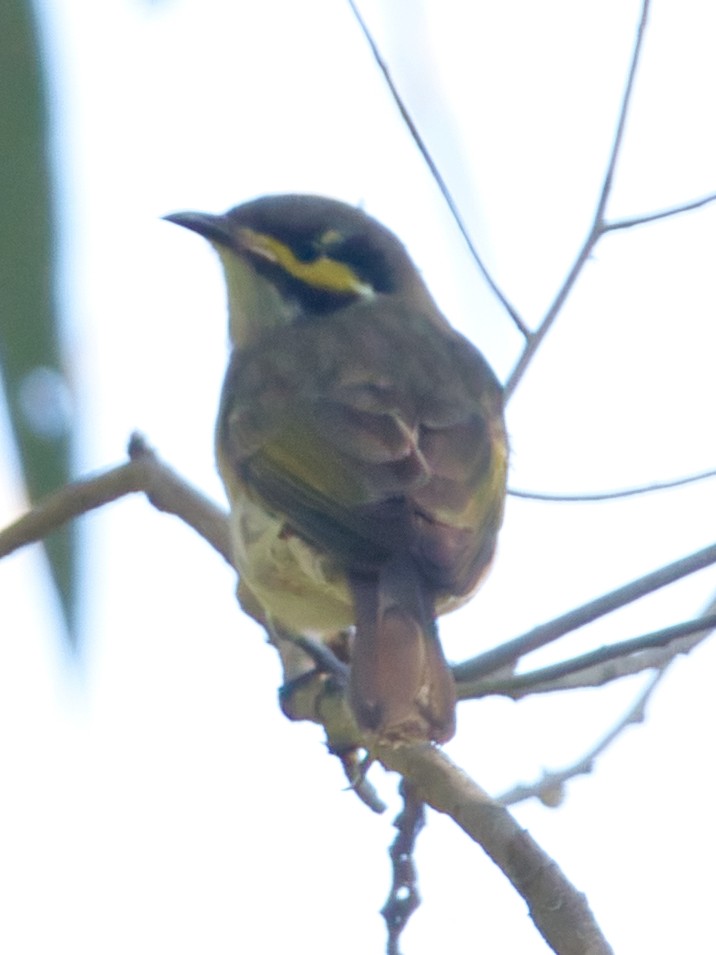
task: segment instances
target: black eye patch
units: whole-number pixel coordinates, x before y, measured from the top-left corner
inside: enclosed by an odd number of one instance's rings
[[[344,262],[353,268],[358,275],[377,292],[388,293],[395,290],[394,283],[390,276],[389,268],[382,250],[366,237],[358,234],[347,237],[341,242],[334,245],[331,249],[331,258]]]

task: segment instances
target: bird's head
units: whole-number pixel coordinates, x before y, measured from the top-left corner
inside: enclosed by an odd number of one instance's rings
[[[310,195],[280,195],[263,197],[238,206],[222,215],[187,211],[166,216],[167,220],[203,235],[218,251],[226,273],[232,341],[239,347],[250,344],[272,327],[321,316],[359,301],[370,301],[381,295],[400,295],[402,299],[424,300],[428,293],[415,267],[397,236],[361,210],[333,199]]]

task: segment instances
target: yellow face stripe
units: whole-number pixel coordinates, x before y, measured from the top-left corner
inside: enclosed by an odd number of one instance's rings
[[[246,228],[240,231],[240,241],[245,249],[278,265],[287,273],[296,279],[312,287],[330,292],[345,293],[369,297],[373,295],[373,288],[361,280],[358,276],[346,263],[335,260],[323,255],[309,262],[299,260],[290,247],[274,237]]]

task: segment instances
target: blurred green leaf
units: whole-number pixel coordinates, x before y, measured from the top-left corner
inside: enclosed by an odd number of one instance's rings
[[[31,3],[21,0],[1,0],[0,5],[0,370],[29,495],[33,501],[67,482],[70,469],[70,421],[69,394],[60,355],[54,285],[54,215],[48,147],[47,103],[41,49]],[[76,642],[74,587],[74,529],[68,528],[54,533],[45,543],[55,584],[58,589],[72,644]]]

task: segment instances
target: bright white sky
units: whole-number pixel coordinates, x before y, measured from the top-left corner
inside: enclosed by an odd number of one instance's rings
[[[192,532],[137,497],[83,520],[86,664],[79,679],[64,668],[49,592],[37,553],[27,551],[2,564],[3,634],[0,698],[2,782],[0,951],[24,953],[307,951],[355,955],[385,950],[379,910],[387,896],[395,780],[373,771],[392,812],[375,818],[347,791],[338,764],[325,753],[318,728],[287,723],[275,704],[279,667],[259,631],[236,609],[231,572]],[[62,0],[40,6],[51,56],[55,143],[62,196],[64,286],[69,361],[82,423],[81,471],[119,463],[130,431],[138,427],[176,469],[219,500],[223,495],[213,467],[212,426],[226,355],[224,296],[217,260],[199,239],[159,220],[180,208],[219,211],[264,192],[315,191],[362,204],[404,238],[445,312],[505,375],[518,354],[519,338],[480,280],[393,107],[347,4],[333,0],[267,0],[257,3]],[[393,0],[363,0],[361,5],[499,283],[532,324],[548,305],[586,232],[611,140],[638,12],[636,2]],[[587,492],[671,478],[714,466],[714,208],[606,239],[598,248],[560,321],[509,408],[513,486],[537,490]],[[523,805],[516,815],[587,896],[616,952],[699,952],[713,935],[713,877],[701,867],[716,852],[711,735],[716,644],[676,663],[649,709],[647,725],[629,730],[588,776],[571,783],[562,809]],[[476,601],[441,625],[449,658],[460,660],[715,539],[714,484],[636,500],[579,507],[510,501],[495,570]],[[716,190],[714,7],[710,0],[656,1],[610,212],[614,218],[652,211]],[[449,821],[432,814],[418,852],[424,903],[404,936],[405,955],[471,950],[536,955],[547,950],[503,876]],[[644,683],[639,678],[623,686],[516,705],[498,700],[462,705],[451,755],[493,793],[571,762],[612,726]],[[713,569],[542,652],[539,662],[680,621],[697,613],[716,588]],[[22,506],[17,485],[2,485],[0,506],[10,516]]]

